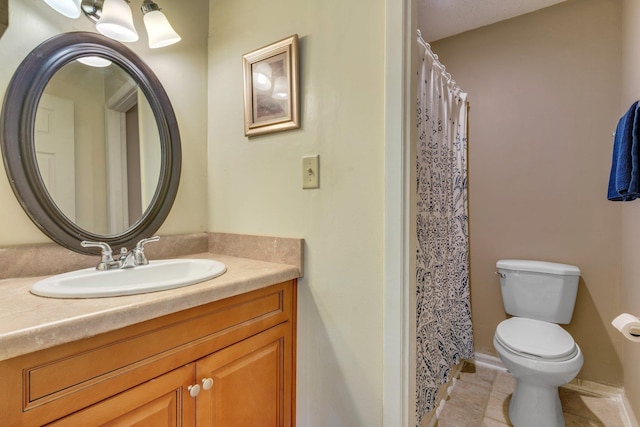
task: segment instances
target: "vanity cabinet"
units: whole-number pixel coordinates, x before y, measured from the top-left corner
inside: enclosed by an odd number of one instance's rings
[[[155,319],[105,334],[0,362],[0,426],[85,426],[94,425],[117,426],[215,426],[219,427],[248,426],[293,426],[295,422],[295,377],[296,281],[292,280],[269,287]]]

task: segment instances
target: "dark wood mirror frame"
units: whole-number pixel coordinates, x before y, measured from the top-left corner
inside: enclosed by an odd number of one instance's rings
[[[120,43],[98,34],[86,32],[72,32],[58,35],[44,42],[33,50],[18,67],[7,89],[0,118],[0,144],[5,168],[11,185],[22,207],[34,223],[50,238],[64,247],[80,253],[95,254],[95,248],[83,248],[79,243],[84,240],[106,242],[114,248],[123,247],[131,248],[138,240],[152,236],[166,219],[176,197],[181,173],[181,142],[176,118],[168,96],[155,74],[135,53]],[[44,89],[51,78],[60,68],[72,61],[84,56],[100,56],[108,59],[122,68],[135,80],[149,102],[158,126],[161,148],[161,161],[159,182],[154,196],[148,208],[133,226],[121,233],[113,235],[96,234],[79,227],[64,215],[49,195],[39,172],[34,144],[34,129],[37,107]]]

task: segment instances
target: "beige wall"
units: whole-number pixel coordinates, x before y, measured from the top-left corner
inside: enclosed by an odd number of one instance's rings
[[[297,418],[299,426],[382,426],[382,353],[383,345],[382,316],[384,165],[384,34],[385,2],[381,0],[272,0],[217,0],[210,3],[209,122],[209,194],[210,230],[224,232],[301,237],[305,238],[305,276],[299,285],[298,328]],[[300,36],[301,129],[247,139],[243,133],[242,54],[293,34]],[[320,154],[320,189],[302,191],[301,156]]]
[[[141,40],[127,46],[137,52],[154,70],[163,84],[173,104],[181,131],[184,163],[181,182],[176,202],[167,220],[159,232],[163,234],[189,233],[207,230],[207,205],[206,201],[207,173],[206,155],[207,57],[208,0],[195,0],[187,8],[176,2],[167,2],[161,6],[183,38],[181,43],[164,49],[152,50],[147,47],[146,34],[137,2],[132,3],[135,23]],[[46,39],[62,32],[73,31],[95,31],[91,22],[84,17],[74,20],[63,17],[40,0],[11,0],[9,4],[10,24],[0,41],[0,99],[4,97],[7,86],[17,66],[31,50]],[[21,208],[12,191],[3,169],[0,173],[0,247],[14,245],[45,242],[49,239],[33,225]]]
[[[640,202],[622,204],[622,255],[621,294],[622,305],[621,311],[632,313],[640,317],[640,273],[637,268],[640,255],[640,244],[637,238],[640,234]],[[622,29],[622,102],[618,111],[623,111],[633,102],[640,98],[640,79],[637,71],[640,66],[640,8],[640,3],[634,0],[623,0],[622,5],[623,16]],[[640,357],[640,345],[624,340],[623,353],[624,388],[635,414],[640,416],[640,368],[638,364]]]
[[[621,19],[620,2],[613,0],[570,0],[556,6],[434,43],[432,48],[470,97],[469,179],[472,307],[477,352],[495,354],[491,340],[496,326],[505,316],[497,279],[494,273],[496,260],[503,258],[539,259],[578,265],[582,273],[574,317],[568,329],[584,352],[585,362],[579,378],[614,385],[622,385],[622,345],[620,336],[609,324],[620,311],[621,204],[607,201],[606,196],[612,144],[612,132],[622,111],[620,100],[621,44]]]

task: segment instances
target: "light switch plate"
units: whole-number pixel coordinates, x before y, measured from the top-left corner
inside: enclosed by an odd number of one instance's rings
[[[302,158],[302,172],[303,182],[302,189],[312,189],[319,188],[319,155],[312,156],[306,156]]]

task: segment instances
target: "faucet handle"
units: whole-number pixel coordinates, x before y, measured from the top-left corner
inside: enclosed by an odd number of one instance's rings
[[[160,236],[154,236],[154,237],[142,239],[137,243],[135,248],[131,251],[134,253],[135,261],[135,265],[147,265],[149,262],[144,253],[144,247],[147,243],[156,242],[160,240]]]
[[[154,236],[150,238],[141,239],[137,244],[135,249],[142,250],[144,249],[144,245],[148,244],[146,243],[156,242],[160,240],[160,237],[158,236]]]
[[[102,261],[111,261],[113,260],[111,247],[106,243],[102,242],[82,241],[80,246],[87,247],[96,247],[101,249]]]
[[[108,270],[116,267],[119,265],[118,262],[113,259],[111,247],[107,243],[103,242],[82,241],[80,246],[87,247],[96,247],[101,249],[101,260],[96,269],[101,270]]]

